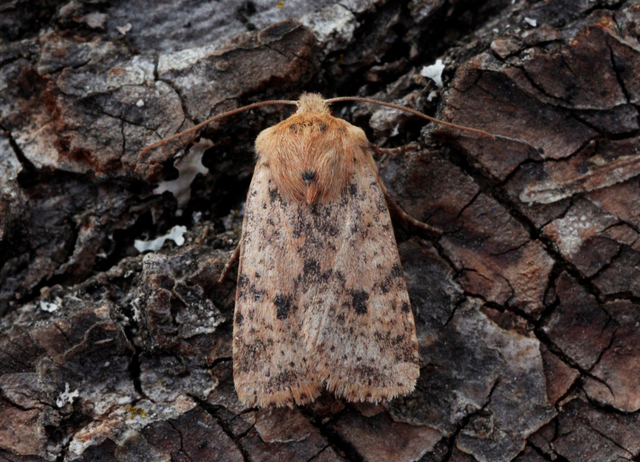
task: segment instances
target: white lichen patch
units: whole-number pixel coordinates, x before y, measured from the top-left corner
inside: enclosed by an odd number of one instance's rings
[[[128,23],[122,26],[116,26],[116,28],[120,34],[125,35],[132,29],[132,24],[130,23]]]
[[[421,75],[434,81],[438,88],[443,88],[442,73],[445,67],[441,59],[437,59],[435,63],[428,66],[424,66],[421,71]]]
[[[606,213],[591,202],[586,200],[579,200],[563,217],[553,221],[543,229],[554,241],[563,255],[570,257],[578,252],[586,240],[595,235],[599,234],[607,228],[617,222],[616,217]]]
[[[57,304],[49,302],[44,301],[40,301],[40,308],[42,311],[49,312],[53,312],[58,311],[59,307]]]
[[[584,214],[580,216],[569,215],[562,219],[556,221],[555,226],[558,238],[556,242],[562,253],[566,255],[573,255],[579,250],[586,237],[594,232],[589,232],[593,225]]]
[[[93,12],[78,18],[80,22],[84,22],[88,26],[93,29],[100,29],[104,30],[108,19],[108,15],[103,13],[97,12]]]
[[[162,182],[153,190],[154,194],[161,194],[166,191],[171,192],[177,200],[180,208],[184,207],[189,202],[191,191],[191,184],[198,174],[207,174],[208,170],[202,163],[202,157],[205,151],[214,144],[209,140],[203,139],[192,147],[186,156],[175,161],[174,166],[179,172],[178,178],[168,181]]]
[[[168,233],[153,240],[149,241],[135,240],[134,247],[141,253],[147,251],[156,251],[162,248],[162,247],[167,240],[173,240],[178,246],[182,246],[185,241],[184,234],[186,231],[186,226],[175,226],[170,229]]]
[[[65,391],[60,394],[56,400],[56,406],[61,408],[67,404],[73,403],[74,399],[79,397],[80,395],[78,390],[71,391],[69,383],[65,383]]]

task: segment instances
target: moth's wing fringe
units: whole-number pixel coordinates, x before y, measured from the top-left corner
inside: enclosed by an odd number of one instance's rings
[[[329,377],[325,382],[326,389],[335,395],[346,399],[352,402],[364,402],[377,403],[387,401],[397,397],[407,395],[415,390],[417,378],[419,377],[419,373],[413,375],[407,384],[403,386],[399,386],[383,388],[366,387],[361,384],[347,383],[341,380]]]
[[[318,383],[307,384],[297,387],[290,387],[277,391],[273,391],[259,388],[254,396],[245,396],[240,390],[238,393],[240,400],[247,405],[251,407],[256,406],[261,408],[265,408],[270,406],[281,407],[293,407],[294,404],[303,405],[311,403],[320,396],[323,387]]]

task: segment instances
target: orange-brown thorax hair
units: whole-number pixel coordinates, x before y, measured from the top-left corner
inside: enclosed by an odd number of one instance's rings
[[[256,140],[256,150],[261,161],[268,165],[277,188],[286,199],[310,203],[321,203],[337,199],[350,179],[358,163],[370,163],[376,168],[368,149],[369,143],[363,131],[343,120],[332,116],[321,95],[317,94],[303,94],[298,101],[298,110],[293,115],[276,125],[262,131]]]

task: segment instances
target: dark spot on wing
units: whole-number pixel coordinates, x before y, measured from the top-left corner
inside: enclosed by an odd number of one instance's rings
[[[361,315],[367,313],[367,308],[366,303],[369,298],[369,294],[365,291],[354,291],[351,293],[352,299],[352,305],[356,313]]]
[[[350,196],[354,196],[357,194],[358,188],[357,190],[357,185],[352,183],[352,184],[349,185],[349,193],[352,195]]]
[[[235,321],[237,326],[242,326],[244,317],[242,315],[239,311],[237,313],[236,311]]]
[[[274,297],[273,302],[276,308],[276,315],[277,319],[282,320],[286,319],[288,316],[292,307],[291,296],[284,296],[279,294]]]
[[[400,265],[396,263],[396,264],[393,265],[391,272],[391,276],[397,278],[401,278],[403,277],[403,273],[402,269]]]
[[[323,283],[328,283],[332,278],[334,274],[333,270],[329,269],[323,272],[321,267],[318,261],[308,257],[304,262],[302,273],[293,281],[295,290],[298,290],[300,286],[306,287],[310,284]],[[317,299],[318,303],[322,303],[321,299]]]
[[[237,298],[240,299],[246,297],[247,293],[247,289],[249,288],[250,282],[249,278],[244,274],[240,274],[238,278],[237,293]]]
[[[402,306],[402,311],[406,313],[408,313],[410,310],[410,305],[406,302],[404,302]]]
[[[324,122],[320,121],[318,125],[319,129],[322,133],[324,133],[326,132],[328,127],[327,126]]]
[[[319,262],[312,259],[308,259],[304,261],[303,272],[305,278],[310,277],[319,277],[321,272]]]

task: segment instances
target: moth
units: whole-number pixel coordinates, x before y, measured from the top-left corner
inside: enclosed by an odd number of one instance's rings
[[[254,104],[219,115],[189,130],[194,131],[214,120],[267,104],[295,104],[298,110],[287,119],[261,132],[255,141],[257,161],[245,205],[245,213],[240,243],[222,273],[221,281],[235,260],[239,261],[233,333],[233,366],[235,387],[239,398],[245,405],[262,407],[303,405],[314,401],[324,389],[349,401],[381,402],[410,393],[415,387],[420,371],[416,330],[388,207],[412,223],[433,234],[438,231],[410,217],[390,198],[380,177],[372,154],[373,148],[362,129],[331,115],[329,103],[348,100],[363,101],[401,109],[431,120],[428,116],[407,108],[362,98],[337,98],[325,101],[319,94],[303,94],[298,101],[270,101]],[[438,121],[444,124],[490,136],[484,132]],[[184,132],[149,147],[144,151],[181,136]]]

